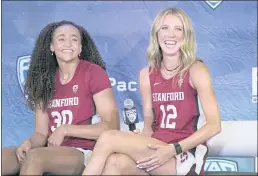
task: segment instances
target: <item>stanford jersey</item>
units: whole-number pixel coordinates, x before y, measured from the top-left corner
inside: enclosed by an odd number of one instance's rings
[[[90,62],[84,60],[80,60],[75,72],[74,76],[70,82],[64,85],[61,84],[60,81],[59,71],[56,72],[55,79],[55,93],[48,107],[48,115],[50,120],[49,127],[49,136],[57,128],[61,125],[64,124],[85,125],[90,123],[90,119],[94,114],[94,108],[93,95],[107,88],[111,88],[111,84],[109,79],[105,71],[99,66]],[[81,138],[71,137],[66,137],[61,145],[62,146],[78,147],[82,148],[93,149],[95,141]]]
[[[152,101],[156,119],[153,125],[154,129],[153,137],[167,143],[175,143],[189,136],[194,133],[197,129],[197,123],[199,116],[198,104],[197,95],[197,91],[190,86],[189,79],[189,70],[185,73],[182,80],[180,80],[173,78],[167,80],[162,77],[160,71],[154,71],[149,74],[150,79],[150,83],[152,92]]]

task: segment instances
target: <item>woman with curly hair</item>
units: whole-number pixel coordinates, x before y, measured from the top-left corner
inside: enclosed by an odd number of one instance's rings
[[[139,76],[139,85],[143,103],[144,125],[143,131],[141,135],[112,130],[104,132],[98,140],[95,146],[90,161],[82,175],[101,175],[99,174],[120,175],[124,174],[131,175],[149,174],[152,175],[195,175],[203,174],[203,168],[208,151],[206,141],[220,132],[221,126],[219,111],[210,76],[207,67],[201,62],[198,59],[195,52],[195,36],[191,21],[184,11],[176,8],[166,8],[157,15],[154,20],[151,31],[150,42],[147,52],[147,57],[149,65],[141,70]],[[206,120],[206,124],[197,130],[197,123],[200,117],[198,101],[199,96]],[[110,145],[103,145],[108,142]]]
[[[27,103],[31,110],[35,111],[35,131],[32,136],[24,141],[19,147],[7,148],[2,149],[2,174],[16,174],[20,172],[20,175],[41,175],[44,173],[76,175],[81,174],[91,153],[96,141],[102,132],[111,129],[119,129],[119,123],[118,112],[110,81],[105,71],[105,65],[93,41],[86,30],[82,27],[69,21],[62,21],[49,24],[41,31],[35,45],[32,55],[29,69],[24,88],[24,92],[27,99]],[[98,114],[101,118],[101,122],[96,124],[91,124],[91,120],[95,112],[95,108]]]

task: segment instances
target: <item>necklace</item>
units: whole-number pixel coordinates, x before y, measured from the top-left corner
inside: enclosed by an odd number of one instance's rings
[[[164,63],[163,64],[163,65],[166,71],[172,72],[173,71],[177,69],[180,65],[180,63],[178,66],[171,70],[167,69]]]

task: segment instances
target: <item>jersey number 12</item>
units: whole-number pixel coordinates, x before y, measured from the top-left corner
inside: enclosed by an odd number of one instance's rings
[[[177,117],[177,111],[175,106],[174,105],[170,105],[164,106],[165,105],[160,105],[160,109],[162,112],[162,119],[160,127],[163,128],[169,128],[174,129],[176,126],[176,122],[172,121],[171,123],[171,119],[176,119]],[[166,118],[166,122],[165,124],[165,120]],[[165,108],[166,106],[166,110]],[[169,113],[166,113],[167,112]]]

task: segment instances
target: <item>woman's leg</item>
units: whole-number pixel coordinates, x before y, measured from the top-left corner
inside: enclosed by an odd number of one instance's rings
[[[146,146],[149,144],[153,144],[168,145],[163,142],[153,138],[141,135],[131,134],[131,133],[112,130],[105,132],[101,135],[96,144],[93,151],[92,156],[86,168],[82,174],[89,175],[99,175],[102,173],[107,160],[110,154],[117,153],[125,154],[134,160],[135,162],[139,160],[149,156],[156,151],[151,150]],[[168,174],[172,174],[172,175],[176,173],[175,164],[175,158],[173,157],[166,163],[170,164],[165,164],[154,170],[153,172],[159,171],[160,169]]]
[[[115,154],[111,154],[108,158],[103,171],[102,174],[103,175],[149,175],[145,171],[140,169],[136,167],[136,164],[134,160],[128,156],[124,154],[120,154],[116,153]]]
[[[24,162],[22,164],[20,175],[41,175],[44,173],[49,173],[59,175],[77,175],[81,174],[85,166],[84,165],[84,154],[80,151],[74,148],[70,147],[39,147],[41,148],[36,148],[31,150],[26,157]]]
[[[16,154],[17,147],[10,147],[6,148],[2,148],[2,175],[11,175],[18,174],[20,169],[21,165],[18,160]]]

